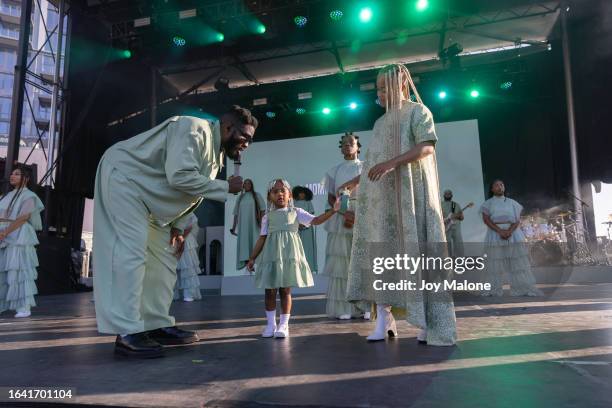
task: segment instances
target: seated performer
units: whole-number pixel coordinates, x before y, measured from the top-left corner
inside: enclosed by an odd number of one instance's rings
[[[224,201],[227,193],[237,193],[242,189],[243,181],[239,176],[226,180],[214,180],[222,165],[224,154],[234,159],[251,144],[258,123],[248,110],[235,106],[217,122],[186,116],[173,117],[152,129],[111,146],[103,155],[97,170],[94,201],[94,294],[98,332],[116,334],[115,351],[120,354],[145,358],[162,356],[162,345],[194,343],[199,340],[196,333],[178,329],[169,313],[176,278],[177,248],[181,246],[186,218],[204,199]]]

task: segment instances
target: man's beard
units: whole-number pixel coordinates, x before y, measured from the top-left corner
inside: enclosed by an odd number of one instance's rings
[[[238,147],[239,143],[228,143],[224,145],[223,146],[223,150],[227,157],[233,160],[237,160],[240,156],[240,152]]]
[[[452,200],[452,196],[450,197],[444,197],[444,200],[447,201],[451,201]]]

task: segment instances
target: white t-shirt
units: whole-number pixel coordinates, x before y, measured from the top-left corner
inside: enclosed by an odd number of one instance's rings
[[[294,209],[297,213],[297,219],[299,223],[303,225],[308,227],[312,221],[315,217],[315,216],[300,208],[294,206]],[[261,222],[261,228],[260,235],[263,236],[268,234],[268,215],[266,214],[263,218]],[[277,209],[273,211],[287,211],[290,209],[287,207],[283,208]]]

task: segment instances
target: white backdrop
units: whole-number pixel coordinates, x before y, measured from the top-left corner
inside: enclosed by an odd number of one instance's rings
[[[343,158],[338,147],[340,134],[262,142],[256,142],[244,153],[240,172],[243,178],[252,178],[256,190],[265,198],[267,183],[274,178],[283,178],[288,180],[292,187],[296,185],[307,185],[314,193],[313,203],[317,215],[324,211],[326,193],[319,184],[322,180],[327,170],[341,162]],[[475,207],[466,211],[462,227],[464,240],[470,242],[483,242],[485,228],[476,210],[484,200],[483,180],[477,120],[437,123],[436,128],[439,140],[436,146],[441,192],[448,188],[453,190],[455,201],[464,206],[473,200]],[[225,211],[224,259],[224,276],[233,276],[247,274],[246,269],[236,271],[236,237],[228,233],[233,221],[232,213],[237,196],[230,196],[226,202]],[[319,273],[323,271],[325,256],[326,233],[323,226],[316,227]],[[371,131],[358,132],[364,153],[371,136]],[[228,162],[228,174],[233,174],[233,163]]]

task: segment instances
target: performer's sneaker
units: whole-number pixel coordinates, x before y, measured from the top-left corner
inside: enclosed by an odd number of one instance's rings
[[[146,332],[139,333],[131,334],[121,337],[123,336],[118,335],[115,342],[115,354],[138,358],[155,358],[163,356],[163,348],[159,343],[149,338]]]
[[[275,325],[273,326],[267,325],[262,333],[261,337],[265,338],[269,338],[274,337],[275,333],[277,330],[277,326]]]
[[[32,316],[30,311],[19,311],[13,316],[16,318],[24,318]]]
[[[200,341],[196,333],[192,331],[188,331],[180,329],[175,326],[171,327],[161,328],[147,332],[149,337],[162,345],[176,345],[189,344],[194,343]]]
[[[274,337],[277,338],[285,338],[289,337],[289,329],[288,325],[279,325],[274,333]]]

